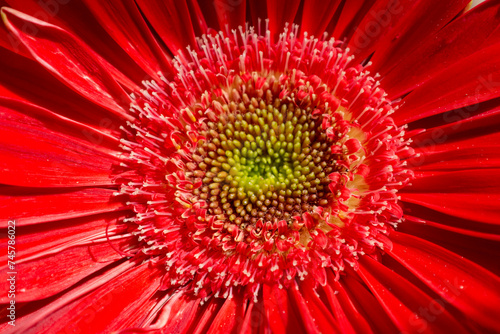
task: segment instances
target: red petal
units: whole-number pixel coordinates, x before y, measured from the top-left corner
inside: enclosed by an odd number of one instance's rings
[[[322,36],[333,17],[335,13],[341,2],[340,0],[332,0],[328,1],[320,0],[305,0],[303,5],[302,22],[300,25],[301,30],[309,33],[309,35],[313,35],[318,38]]]
[[[437,171],[442,170],[452,170],[490,168],[500,167],[499,146],[481,146],[476,148],[472,147],[462,148],[458,148],[459,144],[455,150],[442,150],[439,146],[434,152],[427,152],[417,159],[413,160],[416,162],[416,166],[415,170],[433,170]],[[420,153],[420,150],[415,151]]]
[[[81,42],[78,38],[55,26],[39,20],[9,8],[2,8],[2,16],[6,25],[21,41],[29,50],[33,57],[61,81],[83,96],[124,118],[130,118],[126,112],[130,103],[129,97],[96,59],[96,54]],[[33,31],[27,31],[24,27],[28,26],[33,27]]]
[[[12,114],[6,118],[16,118],[19,113],[23,114],[23,118],[30,119],[30,123],[39,123],[53,130],[71,137],[77,138],[95,145],[99,145],[98,149],[112,156],[121,151],[119,147],[120,141],[119,142],[120,134],[114,129],[118,129],[111,119],[105,118],[101,118],[100,125],[88,125],[83,123],[66,117],[31,103],[25,102],[15,99],[6,98],[0,96],[0,109],[3,105],[3,112]]]
[[[124,217],[124,213],[119,213],[104,214],[60,221],[32,226],[28,230],[21,228],[16,236],[16,246],[17,250],[16,261],[21,262],[31,261],[67,250],[72,247],[92,244],[93,242],[104,241],[109,237],[115,237],[125,231],[126,227],[119,223]],[[7,256],[2,254],[0,259],[7,259]],[[20,226],[20,221],[16,219],[16,226]]]
[[[195,31],[195,36],[200,36],[206,33],[207,33],[208,28],[204,14],[205,12],[202,11],[199,3],[195,0],[188,0],[188,6],[190,10],[190,14],[192,18],[192,24]]]
[[[443,170],[453,170],[476,169],[500,167],[500,132],[488,134],[488,132],[497,131],[500,121],[495,123],[495,117],[486,117],[476,117],[475,124],[469,124],[462,122],[455,123],[454,126],[445,126],[432,128],[425,132],[412,138],[414,142],[413,147],[418,156],[409,159],[409,165],[415,170],[421,170],[425,171],[430,170],[438,171]],[[475,130],[478,134],[470,138],[463,136]]]
[[[187,46],[196,47],[195,37],[188,8],[185,0],[148,1],[140,0],[137,3],[146,18],[159,35],[163,41],[174,55],[178,54],[179,49],[184,52]]]
[[[158,320],[150,327],[157,328],[161,328],[161,333],[178,333],[176,334],[187,333],[191,325],[192,325],[201,300],[189,297],[181,292],[175,292],[171,297],[163,308],[158,316]]]
[[[159,70],[170,74],[173,70],[170,65],[169,60],[160,48],[147,26],[138,9],[133,1],[117,2],[111,2],[92,0],[86,0],[85,3],[101,23],[103,27],[137,64],[153,78],[159,80],[157,76]]]
[[[241,294],[237,294],[232,298],[226,300],[219,311],[208,331],[207,334],[226,333],[237,333],[237,328],[241,326],[244,318],[244,314],[245,310],[243,296]]]
[[[267,14],[267,1],[265,2],[253,1],[248,1],[251,19],[251,22],[255,27],[258,22],[259,17],[261,20],[269,17]]]
[[[9,66],[4,66],[0,67],[0,93],[2,105],[7,105],[5,101],[9,101],[7,106],[12,106],[14,100],[23,102],[31,107],[21,107],[15,109],[31,115],[33,114],[38,115],[40,111],[37,112],[33,111],[35,105],[42,107],[66,118],[86,124],[89,124],[103,132],[113,132],[117,133],[118,127],[124,122],[122,118],[90,101],[69,88],[63,83],[50,74],[46,69],[36,62],[0,48],[0,58]]]
[[[374,2],[372,1],[356,0],[352,0],[348,3],[343,2],[342,7],[338,9],[341,10],[340,16],[335,23],[335,26],[332,34],[335,38],[340,39],[344,37],[349,34],[349,28],[354,24],[358,23],[357,19],[361,19]]]
[[[418,88],[413,91],[403,99],[403,103],[399,110],[393,115],[394,120],[399,124],[403,124],[417,120],[449,110],[456,109],[500,96],[500,61],[497,56],[500,51],[500,44],[496,44],[480,52],[474,54],[454,64]]]
[[[412,159],[410,163],[414,170],[431,171],[474,169],[491,168],[500,167],[500,146],[493,144],[480,143],[477,147],[464,142],[454,142],[453,145],[441,145],[429,147],[425,146],[415,151],[421,155]]]
[[[300,0],[277,0],[273,1],[267,1],[267,11],[269,19],[269,27],[272,36],[276,36],[283,31],[286,22],[290,24],[294,22],[295,17],[300,4]]]
[[[18,226],[41,223],[63,219],[73,218],[124,209],[125,205],[120,201],[113,198],[114,190],[96,188],[63,190],[47,191],[43,193],[32,192],[28,195],[24,189],[14,188],[10,187],[8,188],[0,189],[0,218],[5,220],[11,217],[15,217]]]
[[[293,330],[296,333],[301,333],[305,332],[300,322],[298,322],[299,316],[292,306],[286,289],[280,289],[276,286],[271,287],[267,285],[263,285],[263,300],[268,323],[273,333],[287,333]]]
[[[500,277],[500,267],[498,261],[500,257],[500,249],[498,241],[496,241],[476,236],[475,237],[462,233],[451,232],[447,229],[434,227],[432,224],[425,224],[426,220],[434,221],[449,227],[457,226],[474,232],[479,231],[500,236],[500,225],[485,224],[453,217],[434,211],[411,204],[405,204],[405,207],[409,210],[418,212],[419,218],[414,218],[406,214],[406,223],[398,225],[398,232],[405,233],[438,245],[481,266]],[[422,218],[427,220],[419,219]]]
[[[159,271],[153,267],[149,267],[149,263],[145,263],[130,270],[106,283],[91,293],[61,308],[33,325],[30,329],[32,333],[53,333],[65,331],[74,332],[109,333],[125,328],[139,326],[148,314],[148,310],[145,306],[149,304],[152,296],[158,289],[161,280]]]
[[[500,201],[500,194],[477,194],[435,193],[431,194],[407,193],[401,193],[401,199],[406,202],[417,204],[449,215],[480,222],[492,224],[500,224],[500,210],[498,204]]]
[[[191,329],[193,334],[205,334],[213,321],[219,310],[224,302],[224,300],[220,298],[211,298],[206,304],[203,308],[201,308],[199,316],[197,318],[196,322]]]
[[[200,13],[196,14],[196,19],[199,23],[200,19],[200,15],[203,16],[204,25],[209,28],[208,29],[212,34],[214,30],[221,30],[225,32],[225,27],[220,27],[219,24],[218,17],[215,6],[221,4],[226,6],[227,0],[217,0],[214,2],[210,1],[206,1],[188,0],[190,6],[196,10],[196,7],[198,7]],[[237,3],[237,1],[233,1],[233,3]],[[205,30],[204,33],[208,31]],[[249,2],[252,4],[252,1]]]
[[[402,332],[423,332],[427,327],[427,323],[425,320],[421,319],[415,314],[395,296],[391,293],[390,289],[385,288],[382,284],[379,279],[374,278],[369,272],[364,270],[362,266],[360,266],[358,273],[392,320],[395,326]],[[419,327],[412,327],[417,326]]]
[[[78,246],[53,254],[40,258],[24,262],[18,261],[16,264],[17,277],[16,282],[16,301],[21,302],[30,301],[49,297],[66,289],[81,280],[104,267],[109,265],[111,261],[119,260],[122,256],[115,251],[105,240],[104,242],[91,245]],[[0,283],[4,288],[1,289],[7,292],[7,280]],[[8,301],[7,296],[0,296],[0,302],[4,303]],[[7,271],[7,267],[3,267],[1,271]]]
[[[373,333],[373,330],[367,322],[365,318],[356,307],[352,300],[347,294],[343,286],[332,280],[332,286],[328,285],[324,286],[323,288],[332,308],[332,312],[335,316],[339,325],[340,331],[342,333]]]
[[[443,300],[434,300],[404,278],[376,261],[368,257],[363,257],[358,272],[375,296],[384,307],[395,323],[402,331],[415,332],[421,332],[425,331],[436,332],[444,328],[453,333],[466,333],[466,331],[458,321],[453,318],[446,306]]]
[[[17,319],[15,328],[18,332],[27,333],[39,333],[43,330],[49,331],[52,327],[51,321],[54,321],[53,314],[70,303],[101,287],[129,270],[133,269],[136,265],[132,262],[127,261],[109,268],[98,275],[90,276],[80,284],[75,286],[67,292],[60,295],[49,303],[37,310],[21,317]],[[38,330],[32,329],[36,326],[40,325],[43,321],[43,325]],[[61,312],[60,318],[64,318],[64,312]]]
[[[350,300],[357,305],[357,308],[365,315],[364,319],[370,323],[374,329],[374,333],[396,333],[397,329],[393,321],[389,317],[379,302],[374,296],[371,291],[369,291],[365,285],[361,284],[359,276],[354,270],[349,270],[347,275],[343,276],[339,283],[339,285],[345,288],[345,290],[349,295]]]
[[[500,169],[485,169],[483,170],[438,171],[422,172],[415,173],[416,178],[412,182],[412,186],[404,188],[404,193],[476,193],[491,194],[500,192]]]
[[[323,302],[319,297],[318,293],[314,287],[317,281],[310,279],[300,283],[300,293],[307,306],[307,308],[311,311],[311,315],[314,320],[314,322],[320,331],[322,333],[326,333],[341,332],[336,320],[334,318],[332,312]]]
[[[302,322],[308,333],[320,333],[318,326],[315,322],[315,319],[312,314],[308,306],[308,302],[304,298],[300,292],[297,285],[289,288],[289,292],[291,299],[296,306],[302,319]]]
[[[108,185],[113,184],[110,175],[112,167],[118,160],[110,155],[99,151],[88,143],[51,130],[48,126],[37,120],[0,106],[0,131],[4,134],[0,138],[0,166],[3,171],[0,175],[0,182],[6,184],[36,187],[65,186]],[[22,173],[18,172],[22,169]]]
[[[412,186],[405,188],[400,194],[403,201],[421,205],[443,213],[462,218],[492,224],[498,224],[500,221],[500,212],[498,205],[500,198],[500,186],[499,169],[486,169],[482,170],[466,170],[447,172],[419,172],[415,174],[417,178],[412,181]]]
[[[415,6],[400,22],[391,32],[383,36],[383,40],[378,43],[376,50],[371,60],[374,63],[373,72],[378,72],[384,74],[413,51],[418,46],[431,37],[464,9],[470,0],[450,1],[421,0]]]
[[[107,33],[95,18],[82,1],[62,1],[46,0],[42,1],[34,0],[7,0],[8,6],[26,14],[59,27],[83,40],[85,44],[100,55],[99,60],[118,82],[130,91],[135,91],[140,88],[136,84],[142,81],[146,74]],[[20,41],[11,33],[12,37],[9,49],[18,52],[25,49]],[[30,59],[31,57],[27,49],[25,52]]]
[[[485,42],[494,29],[498,27],[498,14],[500,7],[500,2],[488,1],[476,7],[451,23],[438,32],[435,38],[427,38],[415,51],[403,58],[397,66],[383,78],[384,88],[391,99],[398,97],[421,85],[452,64],[492,44]]]
[[[443,248],[424,240],[398,232],[392,232],[393,249],[386,252],[419,278],[438,294],[442,297],[443,301],[460,309],[467,317],[495,331],[500,331],[500,321],[498,317],[498,305],[500,305],[500,278],[474,263]]]
[[[271,332],[271,328],[268,325],[264,307],[264,303],[260,299],[257,304],[251,299],[247,308],[245,312],[245,317],[242,324],[239,334],[268,334],[275,333],[279,334],[282,332]]]
[[[420,227],[423,226],[431,226],[440,229],[481,239],[482,240],[487,239],[496,241],[500,241],[500,225],[482,224],[476,221],[473,221],[461,219],[451,216],[440,214],[429,210],[424,213],[420,206],[415,208],[406,204],[407,211],[412,212],[418,212],[419,217],[415,217],[410,215],[405,215],[405,222],[416,224]]]
[[[378,42],[394,30],[393,30],[407,14],[411,12],[414,7],[419,2],[412,0],[382,0],[376,2],[363,19],[357,26],[352,36],[349,40],[349,47],[358,60],[363,60],[375,50]]]
[[[21,42],[5,27],[2,23],[0,26],[0,47],[3,49],[12,51],[24,57],[30,58],[29,52],[23,47]],[[0,7],[7,5],[4,1],[0,1]]]
[[[240,26],[244,26],[246,22],[246,0],[230,1],[225,1],[217,0],[212,3],[215,8],[219,25],[222,31],[228,31],[225,29],[236,29]]]

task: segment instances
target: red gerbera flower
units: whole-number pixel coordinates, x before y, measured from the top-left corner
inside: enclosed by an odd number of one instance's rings
[[[366,1],[186,1],[25,1],[6,1],[1,12],[5,27],[1,35],[0,118],[0,203],[4,230],[2,258],[2,330],[23,333],[88,332],[216,333],[485,332],[500,331],[499,205],[500,47],[500,2],[487,1],[469,10],[467,1],[392,0]]]

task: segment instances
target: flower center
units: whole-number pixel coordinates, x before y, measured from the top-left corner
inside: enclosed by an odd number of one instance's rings
[[[124,220],[138,237],[137,254],[155,259],[155,263],[165,268],[164,288],[186,286],[195,294],[230,297],[233,289],[243,287],[256,297],[262,284],[292,285],[295,280],[311,276],[322,285],[326,282],[327,270],[338,276],[346,264],[356,267],[360,254],[373,255],[386,244],[388,231],[402,219],[402,211],[398,204],[397,190],[410,180],[413,174],[405,168],[404,159],[412,154],[403,138],[404,128],[396,126],[389,116],[393,110],[378,82],[334,39],[297,38],[297,26],[281,34],[277,43],[271,42],[269,30],[264,37],[255,33],[252,28],[229,34],[207,35],[198,40],[198,52],[188,49],[188,58],[181,51],[174,65],[177,71],[175,78],[158,83],[146,81],[144,90],[133,95],[132,111],[137,119],[123,130],[122,146],[124,150],[123,172],[116,177],[122,182],[120,193],[126,195],[135,215]]]
[[[246,92],[242,101],[238,104],[231,102],[222,106],[226,113],[215,122],[207,122],[207,129],[200,132],[206,139],[198,147],[193,157],[197,164],[194,174],[202,177],[202,186],[192,193],[209,203],[209,211],[222,220],[230,222],[244,228],[248,224],[254,225],[260,218],[274,223],[284,219],[289,225],[293,216],[312,211],[313,207],[327,204],[328,185],[330,181],[327,176],[336,169],[335,158],[331,151],[333,139],[327,137],[321,126],[322,116],[313,115],[310,107],[304,108],[291,103],[285,104],[276,95],[280,92],[274,92],[269,88],[268,103],[262,99],[250,98]],[[247,92],[255,88],[250,83],[245,86]]]

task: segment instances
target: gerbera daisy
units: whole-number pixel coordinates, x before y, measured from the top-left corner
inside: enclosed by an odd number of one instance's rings
[[[0,202],[2,225],[2,331],[24,333],[136,333],[349,333],[500,332],[499,224],[500,124],[500,2],[488,0],[472,8],[469,0],[455,1],[405,0],[333,1],[114,1],[2,1],[0,101]]]

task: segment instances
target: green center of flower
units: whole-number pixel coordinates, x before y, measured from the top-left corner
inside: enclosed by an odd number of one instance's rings
[[[327,198],[329,180],[327,176],[335,169],[334,157],[330,150],[332,143],[321,128],[321,117],[313,115],[311,107],[303,108],[275,99],[272,105],[254,98],[238,104],[232,102],[223,107],[228,112],[219,118],[218,122],[208,122],[208,128],[203,134],[206,139],[199,144],[196,155],[198,175],[204,174],[202,187],[195,190],[195,194],[208,201],[212,213],[237,224],[253,223],[262,218],[267,221],[290,220],[293,215],[299,215],[310,210],[312,205],[324,205],[328,202]]]

